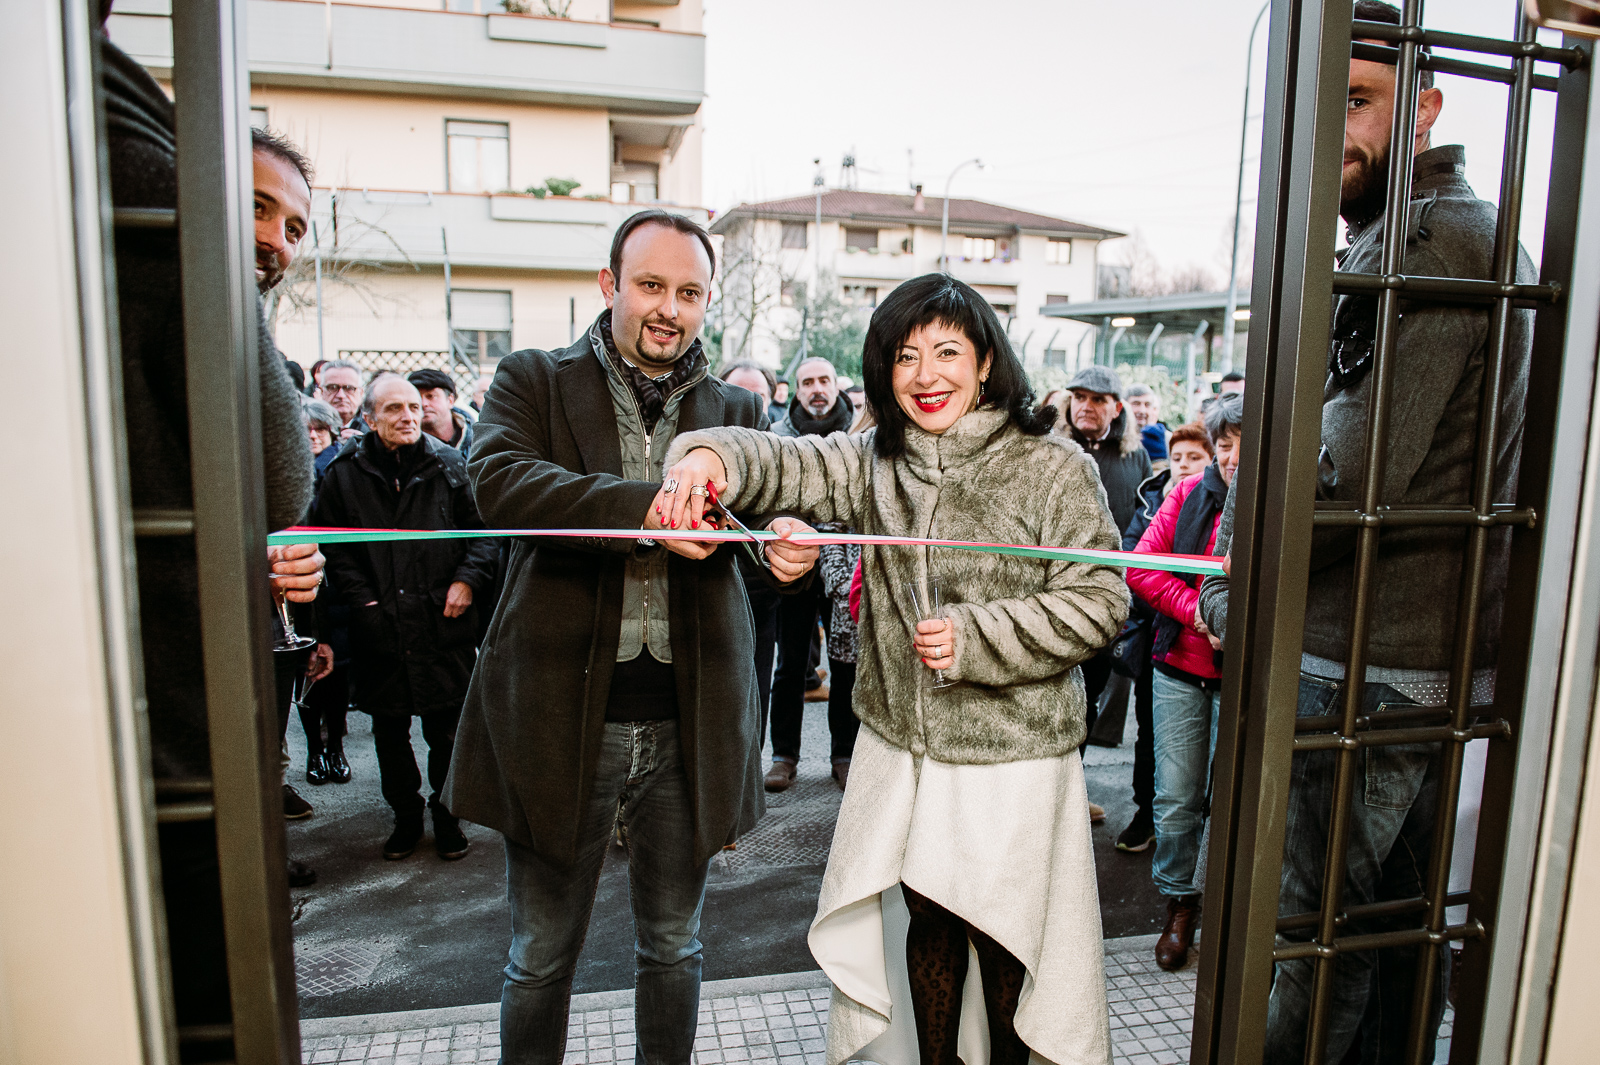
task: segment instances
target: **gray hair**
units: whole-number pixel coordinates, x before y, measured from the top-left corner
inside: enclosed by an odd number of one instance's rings
[[[1206,432],[1214,444],[1220,440],[1230,432],[1242,433],[1243,396],[1239,393],[1229,393],[1218,397],[1204,414]]]
[[[376,386],[379,381],[389,377],[393,377],[398,379],[409,387],[416,388],[405,377],[393,370],[381,370],[376,372],[367,386],[363,395],[361,407],[362,412],[370,423],[375,412],[374,406]]]
[[[1127,387],[1123,399],[1129,399],[1146,395],[1154,395],[1153,390],[1148,386],[1140,383],[1136,383]]]
[[[337,359],[327,361],[322,365],[321,369],[324,374],[330,369],[349,369],[355,371],[359,380],[364,380],[365,376],[364,372],[360,366],[354,362],[346,359]]]
[[[321,427],[327,430],[337,438],[343,427],[343,421],[339,414],[325,401],[305,397],[302,401],[302,415],[307,425]]]

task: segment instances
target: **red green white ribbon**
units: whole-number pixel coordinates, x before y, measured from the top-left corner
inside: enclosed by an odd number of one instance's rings
[[[1222,576],[1222,558],[1204,555],[1150,553],[845,533],[802,532],[789,535],[789,542],[818,546],[852,544],[867,546],[940,548],[1160,571]],[[738,531],[714,530],[525,529],[468,529],[422,530],[328,528],[299,526],[269,534],[268,545],[368,543],[506,537],[523,537],[588,539],[681,540],[700,542],[747,542],[753,537],[762,541],[781,539],[771,530],[757,530],[748,535]]]

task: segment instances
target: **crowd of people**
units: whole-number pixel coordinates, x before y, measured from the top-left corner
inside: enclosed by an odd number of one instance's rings
[[[1007,555],[809,543],[795,534],[815,530],[1164,553],[1229,555],[1244,418],[1243,375],[1229,374],[1191,422],[1168,427],[1157,392],[1092,364],[1040,402],[992,307],[976,290],[942,273],[901,283],[874,310],[855,386],[823,358],[801,360],[790,383],[752,362],[713,367],[700,337],[717,258],[708,233],[682,215],[646,209],[619,226],[598,282],[607,309],[566,349],[515,351],[464,401],[447,371],[375,372],[343,359],[316,363],[299,392],[262,321],[260,386],[270,522],[378,530],[637,529],[626,539],[453,537],[273,549],[272,580],[315,645],[278,658],[280,727],[298,709],[313,786],[350,782],[346,719],[351,709],[370,715],[381,791],[395,818],[381,856],[403,861],[428,835],[445,861],[468,854],[467,821],[504,837],[512,936],[501,1005],[504,1061],[561,1063],[571,987],[607,847],[627,848],[638,954],[635,1020],[640,1061],[688,1063],[696,1033],[702,955],[699,924],[711,859],[749,830],[796,777],[807,698],[827,701],[832,777],[845,792],[809,945],[834,985],[828,1058],[954,1065],[962,1026],[983,1024],[994,1063],[1110,1061],[1092,832],[1105,813],[1088,799],[1080,757],[1115,673],[1128,678],[1135,710],[1134,815],[1115,842],[1130,854],[1154,848],[1150,875],[1168,907],[1155,961],[1181,969],[1194,946],[1226,638],[1228,579]],[[1417,306],[1399,324],[1385,498],[1393,506],[1468,500],[1488,312],[1469,306]],[[168,234],[118,234],[119,297],[136,505],[185,506],[189,495],[175,247]],[[1364,696],[1367,714],[1444,704],[1463,537],[1444,527],[1383,532]],[[1350,822],[1347,905],[1419,895],[1439,794],[1438,745],[1399,743],[1368,748]],[[157,776],[198,778],[208,772],[192,545],[140,543],[139,593],[166,623],[144,626]],[[1443,98],[1424,71],[1417,115],[1408,273],[1486,277],[1496,212],[1465,184],[1462,149],[1429,141]],[[180,1023],[209,1023],[227,1014],[214,838],[163,824],[161,842]],[[1345,295],[1337,303],[1315,490],[1319,499],[1352,501],[1363,491],[1376,302]],[[114,199],[119,206],[169,206],[174,196],[172,106],[142,67],[105,43]],[[1352,59],[1341,211],[1352,237],[1343,269],[1377,270],[1394,102],[1393,68]],[[1404,1044],[1391,1003],[1411,1003],[1414,957],[1403,949],[1342,956],[1335,969],[1328,1058],[1387,1062]],[[1347,684],[1354,532],[1315,530],[1298,715],[1324,716]],[[311,167],[291,143],[254,132],[257,286],[279,284],[309,224]],[[1296,754],[1280,906],[1286,915],[1317,907],[1335,783],[1333,752]],[[1528,366],[1529,312],[1515,311],[1502,391],[1495,500],[1514,498]],[[1301,1060],[1311,996],[1311,961],[1280,962],[1273,984],[1266,1061]],[[1490,698],[1508,539],[1494,538],[1473,701]],[[753,527],[778,535],[734,544],[693,539],[694,530]],[[285,817],[309,816],[312,806],[284,779]],[[1358,19],[1397,22],[1388,4],[1358,0]],[[414,717],[427,746],[425,772],[410,744]],[[982,994],[963,996],[971,952]],[[1347,932],[1388,927],[1381,917],[1352,919]],[[316,875],[291,861],[292,883]]]

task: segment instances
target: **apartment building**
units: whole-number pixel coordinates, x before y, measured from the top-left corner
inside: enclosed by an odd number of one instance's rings
[[[1041,315],[1043,306],[1096,299],[1099,242],[1125,235],[1112,230],[978,200],[951,198],[947,240],[942,240],[943,200],[924,196],[919,188],[912,196],[836,188],[813,195],[738,206],[718,216],[711,231],[723,235],[725,320],[724,351],[776,366],[785,340],[798,336],[806,289],[816,284],[835,286],[845,305],[866,312],[902,281],[941,269],[942,248],[952,275],[972,285],[995,308],[1026,365],[1066,367],[1070,354],[1093,329],[1080,323]]]
[[[252,119],[301,145],[315,166],[314,231],[274,307],[276,340],[287,355],[304,364],[345,354],[371,368],[451,364],[465,384],[511,349],[563,346],[604,308],[595,281],[616,225],[634,211],[659,204],[707,221],[701,207],[701,103],[704,97],[704,45],[699,0],[384,0],[380,3],[249,0],[248,29]],[[108,28],[114,40],[163,80],[171,71],[170,0],[118,0]]]

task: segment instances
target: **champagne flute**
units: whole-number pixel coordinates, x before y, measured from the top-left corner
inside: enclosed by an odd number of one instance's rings
[[[291,614],[287,597],[287,591],[276,583],[276,575],[274,575],[273,595],[282,631],[273,647],[274,653],[291,653],[303,651],[314,646],[317,642],[315,638],[300,635],[296,632]]]
[[[930,573],[925,580],[915,579],[906,582],[906,587],[919,621],[936,619],[944,617],[941,599],[941,578]],[[952,687],[956,682],[947,678],[944,670],[929,670],[924,676],[925,685],[934,689]]]

